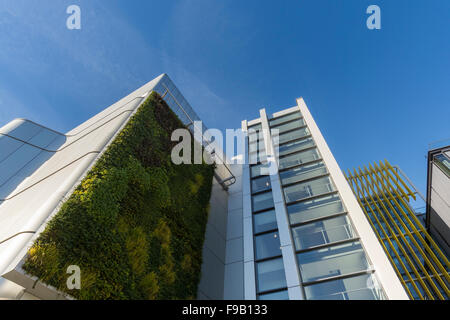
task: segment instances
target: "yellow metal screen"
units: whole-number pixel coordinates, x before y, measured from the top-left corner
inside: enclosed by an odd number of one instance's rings
[[[346,177],[359,203],[389,258],[406,291],[411,299],[449,299],[449,260],[419,221],[410,205],[411,198],[416,200],[416,195],[403,180],[396,170],[386,161],[367,166],[359,167],[348,171]]]

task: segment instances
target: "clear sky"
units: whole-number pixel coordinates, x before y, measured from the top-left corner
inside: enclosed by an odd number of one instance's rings
[[[266,107],[269,113],[295,105],[295,98],[303,96],[340,165],[343,170],[385,158],[402,167],[424,193],[426,184],[426,155],[429,143],[450,137],[450,0],[444,0],[294,0],[290,1],[234,0],[148,0],[0,0],[0,126],[18,117],[27,118],[64,132],[74,127],[161,73],[168,73],[209,128],[240,128],[240,120],[257,118],[259,108]],[[71,3],[81,7],[82,30],[66,29],[66,9]],[[367,30],[365,9],[373,3],[381,8],[381,30]]]

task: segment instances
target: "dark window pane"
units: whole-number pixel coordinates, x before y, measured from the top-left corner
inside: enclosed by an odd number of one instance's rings
[[[260,213],[253,215],[254,225],[254,233],[258,233],[270,230],[276,229],[277,227],[276,217],[274,209],[269,211]]]
[[[258,298],[260,300],[289,300],[288,291],[286,290],[282,290],[284,291],[280,291],[266,294],[259,295]]]
[[[256,266],[257,281],[258,287],[258,292],[267,291],[276,289],[280,289],[286,287],[286,281],[284,267],[282,259],[278,258],[279,259],[275,259],[257,263]]]
[[[252,179],[251,183],[252,189],[252,193],[256,193],[262,191],[268,190],[271,188],[270,181],[270,176],[262,176],[262,177],[254,179]]]
[[[253,213],[254,212],[259,211],[261,210],[268,209],[274,206],[272,195],[272,192],[268,192],[252,196]]]
[[[279,236],[278,232],[271,233],[260,235],[255,237],[255,256],[257,260],[268,258],[276,256],[281,255],[280,243]]]

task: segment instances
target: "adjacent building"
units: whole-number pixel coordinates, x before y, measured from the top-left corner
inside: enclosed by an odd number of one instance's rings
[[[154,90],[160,95],[185,126],[194,132],[194,122],[201,120],[167,75],[163,74],[143,86],[72,130],[64,134],[26,119],[16,119],[0,129],[0,299],[69,299],[71,298],[23,271],[22,266],[29,249],[40,234],[109,146]],[[217,165],[214,175],[213,186],[207,232],[203,250],[203,279],[198,289],[198,298],[222,299],[225,258],[227,207],[227,190],[236,180],[227,165]],[[205,147],[210,143],[200,133],[202,143]],[[197,128],[202,134],[207,128]],[[217,159],[220,153],[212,155]]]
[[[427,184],[427,192],[426,225],[427,229],[448,255],[450,255],[450,146],[447,146],[428,151]]]

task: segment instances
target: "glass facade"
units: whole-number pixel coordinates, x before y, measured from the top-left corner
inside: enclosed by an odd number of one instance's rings
[[[317,177],[323,175],[327,174],[327,170],[323,162],[320,162],[312,164],[294,168],[281,172],[280,173],[281,183],[284,185],[290,184]]]
[[[370,274],[365,274],[363,275],[340,279],[308,286],[305,286],[305,291],[307,299],[314,300],[377,300],[384,299],[384,295],[377,285],[374,276]]]
[[[310,282],[320,280],[326,278],[346,275],[357,272],[369,270],[369,266],[362,247],[358,241],[342,244],[329,246],[297,254],[298,262],[303,282]]]
[[[324,218],[337,214],[344,213],[344,208],[342,202],[337,194],[321,197],[306,201],[304,201],[287,206],[287,210],[289,218],[291,224],[297,224],[306,222],[312,220]]]
[[[308,137],[303,139],[290,142],[279,145],[277,149],[279,157],[285,156],[286,155],[304,150],[315,146],[313,139],[310,137]]]
[[[309,150],[289,155],[282,157],[280,157],[278,162],[280,171],[293,167],[303,165],[303,164],[318,160],[320,159],[320,157],[316,149],[311,149]]]
[[[257,160],[254,162],[250,162],[251,190],[251,197],[253,217],[253,234],[254,254],[257,298],[262,300],[267,299],[288,299],[287,294],[287,287],[283,261],[281,258],[281,252],[279,235],[271,187],[270,177],[265,169],[268,167],[266,161],[264,139],[262,139],[252,145],[249,149],[249,159]],[[256,129],[261,130],[261,126],[257,124]]]
[[[301,277],[301,289],[307,299],[328,299],[332,300],[363,299],[381,299],[385,297],[377,282],[376,277],[358,236],[348,216],[339,194],[309,130],[300,112],[294,112],[269,120],[273,143],[278,156],[278,175],[281,186],[282,200],[286,208],[289,226],[293,241],[292,246],[296,256],[295,262]],[[270,176],[264,170],[267,166],[261,158],[255,156],[261,163],[250,165],[252,200],[256,286],[258,299],[289,299],[278,229]],[[259,150],[265,152],[264,140],[260,140],[258,144],[254,143],[249,153],[250,157]],[[273,135],[275,129],[279,132],[278,141]],[[262,131],[263,126],[257,128]]]
[[[286,203],[289,203],[329,193],[335,191],[335,188],[331,181],[330,177],[324,177],[304,182],[289,186],[284,188],[284,192]]]
[[[253,215],[253,224],[254,232],[255,234],[277,229],[277,225],[275,212],[274,210],[271,210],[262,212]]]
[[[286,289],[287,286],[283,262],[281,258],[280,258],[259,262],[256,263],[256,268],[257,288],[259,293],[262,293],[268,291],[280,289]]]
[[[317,246],[325,245],[326,244],[356,238],[356,236],[351,225],[346,216],[339,216],[337,217],[313,222],[292,228],[293,237],[296,250],[302,250]]]

